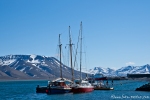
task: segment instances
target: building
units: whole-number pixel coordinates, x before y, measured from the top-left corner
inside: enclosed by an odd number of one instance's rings
[[[141,78],[145,77],[150,78],[150,74],[127,74],[127,77],[130,78]]]

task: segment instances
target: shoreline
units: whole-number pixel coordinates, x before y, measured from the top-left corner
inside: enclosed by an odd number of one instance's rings
[[[53,78],[49,79],[0,79],[0,82],[11,81],[47,81],[55,79]],[[108,77],[107,81],[108,80],[119,80],[117,81],[122,80],[139,80],[150,81],[150,78],[120,78],[112,77]]]
[[[9,82],[16,81],[47,81],[51,79],[0,79],[0,82],[8,82],[11,81]]]

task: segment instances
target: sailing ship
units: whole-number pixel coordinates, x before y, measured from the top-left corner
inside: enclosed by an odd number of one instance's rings
[[[82,65],[82,23],[81,21],[80,28],[80,41],[81,39],[80,44],[80,80],[76,80],[75,83],[73,79],[74,84],[73,84],[71,92],[76,93],[82,93],[91,92],[95,89],[94,88],[87,80],[82,80],[82,71],[81,73]]]
[[[68,93],[72,90],[71,89],[69,85],[67,85],[66,80],[68,82],[70,81],[62,77],[62,70],[61,55],[61,49],[62,45],[60,41],[60,33],[59,35],[59,43],[60,57],[60,78],[57,79],[50,82],[49,81],[48,88],[46,91],[47,94],[61,94]]]

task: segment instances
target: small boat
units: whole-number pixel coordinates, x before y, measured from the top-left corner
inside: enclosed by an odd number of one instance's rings
[[[96,75],[92,74],[88,79],[88,81],[94,86],[94,90],[112,90],[115,89],[108,84],[107,76],[106,78],[103,74],[99,73],[94,74]],[[105,85],[104,82],[102,81],[107,80],[106,83]],[[113,80],[111,81],[113,82]],[[111,84],[113,85],[113,83]]]
[[[64,78],[62,79],[63,78],[59,78],[55,80],[54,79],[51,83],[50,81],[48,88],[46,89],[46,93],[49,94],[62,94],[71,92],[71,89],[69,83],[66,82],[70,82]]]
[[[105,85],[103,81],[96,81],[98,82],[94,83],[93,82],[94,90],[113,90],[114,88],[109,85],[108,84],[108,80]]]
[[[101,82],[102,83],[96,84],[94,84],[94,90],[112,90],[115,89],[107,84],[105,84]]]

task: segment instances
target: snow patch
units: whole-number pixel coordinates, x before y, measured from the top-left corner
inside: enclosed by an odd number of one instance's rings
[[[17,63],[13,66],[16,66],[19,62],[18,60]]]
[[[35,58],[38,56],[36,55],[30,55],[30,58],[32,58],[31,62],[29,59],[27,62],[32,63],[40,63],[40,61],[39,60],[35,60]]]
[[[59,65],[61,64],[57,61],[54,62],[58,65]]]
[[[29,61],[29,60],[26,62],[33,63],[40,63],[40,61],[39,60],[35,60]]]
[[[36,66],[36,64],[31,64],[34,66]]]
[[[15,59],[11,59],[13,60],[9,60],[3,61],[3,65],[9,65],[16,61]]]
[[[36,77],[38,75],[33,75],[33,77]]]
[[[20,70],[22,72],[26,69],[24,68]]]
[[[38,56],[36,55],[30,55],[31,58],[34,59]]]
[[[0,61],[0,65],[4,64],[3,63],[1,58]]]
[[[31,66],[29,70],[33,69],[33,66],[32,68]]]
[[[43,63],[40,65],[45,66],[49,66],[47,64]]]

